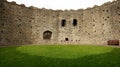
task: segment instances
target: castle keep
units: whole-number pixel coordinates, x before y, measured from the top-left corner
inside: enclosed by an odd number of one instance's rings
[[[107,45],[107,42],[110,40],[119,40],[120,42],[120,0],[115,1],[111,2],[108,2],[100,6],[95,6],[92,8],[83,9],[75,10],[64,10],[66,11],[58,10],[44,9],[40,9],[33,7],[27,7],[24,5],[19,5],[14,2],[8,2],[5,0],[0,0],[0,45],[24,45],[33,44],[90,44],[103,45]]]

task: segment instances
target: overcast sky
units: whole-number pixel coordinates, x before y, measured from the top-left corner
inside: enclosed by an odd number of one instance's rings
[[[84,9],[88,7],[91,7],[95,5],[100,5],[106,2],[111,1],[113,0],[8,0],[8,1],[12,2],[10,1],[15,1],[19,4],[25,4],[27,6],[34,6],[40,8],[55,9],[53,10],[58,9],[63,9],[61,10],[69,9],[67,10],[71,9],[75,9],[73,10],[84,8]]]

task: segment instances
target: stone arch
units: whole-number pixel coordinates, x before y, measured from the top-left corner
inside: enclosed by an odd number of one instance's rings
[[[43,34],[43,39],[46,40],[50,40],[52,36],[52,32],[48,30],[46,31],[44,31]]]

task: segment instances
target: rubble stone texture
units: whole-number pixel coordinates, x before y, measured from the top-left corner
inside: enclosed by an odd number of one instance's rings
[[[92,8],[83,9],[75,10],[64,10],[66,11],[58,10],[44,9],[40,9],[30,6],[32,7],[26,7],[24,4],[20,5],[19,5],[14,2],[8,2],[5,0],[0,0],[0,45],[22,45],[41,44],[90,44],[103,45],[107,45],[107,41],[110,40],[119,40],[120,42],[120,0],[115,1],[111,2],[108,2],[100,6],[95,6]]]

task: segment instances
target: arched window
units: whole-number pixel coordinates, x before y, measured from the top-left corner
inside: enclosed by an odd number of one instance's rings
[[[51,39],[52,33],[51,31],[45,31],[43,34],[43,39],[47,40]]]
[[[77,20],[75,19],[73,19],[73,26],[77,26]]]
[[[66,24],[66,21],[67,20],[63,19],[61,21],[61,25],[63,28]]]

